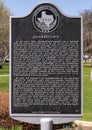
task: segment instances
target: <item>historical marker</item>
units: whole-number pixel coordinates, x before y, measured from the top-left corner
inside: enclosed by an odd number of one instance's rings
[[[55,123],[59,123],[66,122],[78,119],[82,116],[82,36],[81,17],[75,17],[71,18],[63,14],[55,5],[48,3],[44,3],[37,6],[28,16],[19,18],[13,17],[11,19],[11,104],[10,113],[13,118],[18,119],[19,117],[23,120],[29,122],[39,123],[39,119],[43,117],[51,117]]]

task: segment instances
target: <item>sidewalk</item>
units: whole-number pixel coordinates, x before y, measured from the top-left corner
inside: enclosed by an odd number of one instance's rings
[[[59,129],[54,129],[57,130],[92,130],[92,122],[83,121],[77,120],[79,121],[75,121],[75,124],[78,126],[71,128]]]
[[[5,77],[10,75],[0,75],[0,77]]]
[[[75,121],[75,124],[84,126],[85,128],[85,126],[88,127],[92,127],[92,122],[85,121],[81,121],[77,120],[79,121]]]

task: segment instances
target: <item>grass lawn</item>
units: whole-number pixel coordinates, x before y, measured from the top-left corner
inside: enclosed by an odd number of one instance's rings
[[[4,68],[0,69],[0,91],[3,91],[1,92],[5,91],[9,91],[9,63],[5,63],[4,65],[3,63],[3,67]]]
[[[0,75],[0,91],[4,92],[5,91],[9,91],[9,76],[3,76],[2,74],[2,78]]]
[[[84,92],[83,96],[84,94],[83,102],[84,106],[83,107],[83,112],[84,112],[82,120],[89,121],[91,121],[92,123],[92,81],[90,81],[90,75],[91,69],[90,64],[86,63],[86,65],[84,62],[85,67],[84,68],[84,75],[83,88]],[[0,69],[0,91],[8,91],[9,89],[9,76],[5,76],[3,75],[8,75],[9,73],[9,65],[10,64],[6,63],[3,65],[3,69]]]
[[[0,75],[8,75],[9,73],[9,63],[5,63],[5,65],[4,63],[2,69],[0,69]]]
[[[83,94],[84,98],[82,99],[84,99],[83,104],[84,102],[83,110],[84,108],[83,120],[90,121],[92,121],[92,81],[90,81],[90,79],[91,67],[84,67],[84,84],[83,82],[84,86],[83,88],[84,90],[84,96]]]
[[[9,130],[22,130],[22,128],[20,127],[13,127],[10,129]],[[0,128],[0,130],[8,130],[7,128]]]

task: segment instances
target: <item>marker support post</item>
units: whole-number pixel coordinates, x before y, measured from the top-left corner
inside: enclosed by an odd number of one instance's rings
[[[41,130],[53,130],[53,120],[49,118],[42,118],[40,121],[41,126]]]

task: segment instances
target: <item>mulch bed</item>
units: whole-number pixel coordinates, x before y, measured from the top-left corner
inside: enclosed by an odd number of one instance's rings
[[[22,122],[11,119],[9,115],[9,93],[7,92],[0,92],[0,127],[9,128],[9,129],[13,126],[19,126],[23,127],[23,130],[24,130],[39,129],[39,125],[35,125]]]

